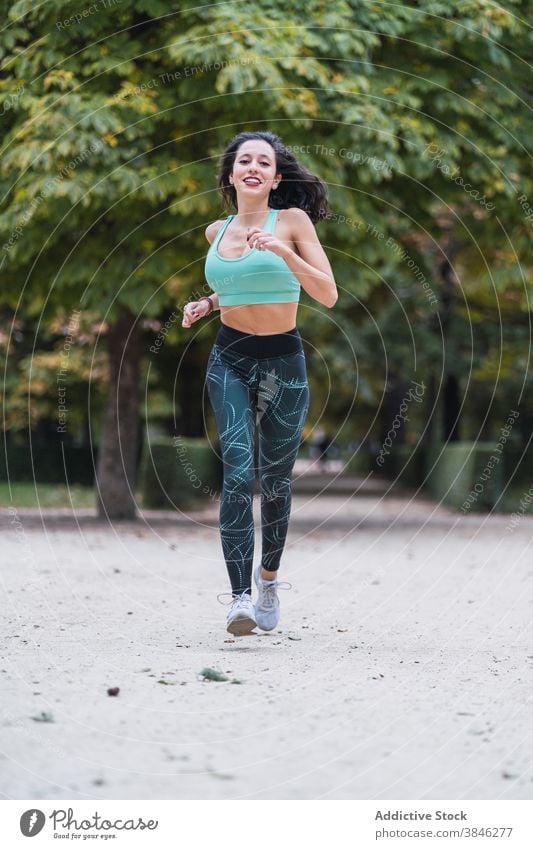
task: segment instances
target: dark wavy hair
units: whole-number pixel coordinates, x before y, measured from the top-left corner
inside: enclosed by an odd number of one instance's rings
[[[223,204],[228,209],[237,209],[236,191],[229,181],[238,149],[245,142],[251,140],[262,140],[267,142],[275,151],[276,173],[283,175],[277,189],[270,191],[269,206],[277,209],[285,209],[296,206],[308,214],[314,224],[329,215],[327,187],[321,180],[300,163],[279,137],[271,131],[246,131],[238,134],[230,141],[220,158],[217,177],[218,185]]]

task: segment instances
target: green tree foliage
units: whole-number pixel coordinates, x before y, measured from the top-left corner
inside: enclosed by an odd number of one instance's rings
[[[98,315],[105,324],[111,356],[121,356],[130,369],[111,368],[108,413],[124,380],[123,418],[136,418],[140,407],[133,389],[148,351],[139,334],[139,319],[163,317],[202,286],[206,223],[221,216],[214,176],[216,159],[235,131],[269,127],[329,184],[332,215],[318,230],[333,265],[341,296],[332,314],[303,295],[300,324],[319,349],[310,358],[317,413],[323,402],[324,361],[336,390],[328,401],[328,414],[360,433],[372,425],[384,391],[413,377],[441,382],[447,375],[476,381],[490,405],[496,382],[507,376],[509,398],[516,397],[517,377],[513,369],[527,339],[529,311],[527,252],[533,202],[529,153],[531,90],[527,58],[531,51],[531,1],[519,0],[497,5],[487,0],[387,4],[365,0],[311,0],[299,11],[288,0],[206,5],[183,2],[176,10],[157,0],[98,0],[85,6],[63,0],[0,2],[4,27],[0,35],[2,138],[0,166],[0,267],[2,299],[8,308],[46,323],[77,308]],[[102,431],[109,469],[121,470],[120,450],[138,451],[134,438],[120,441],[120,423],[109,417]],[[131,515],[131,461],[113,498],[123,515]],[[204,330],[187,350],[199,375],[213,330]],[[201,380],[187,386],[201,427]],[[191,331],[179,331],[178,354],[190,345]],[[359,417],[353,416],[354,390]]]

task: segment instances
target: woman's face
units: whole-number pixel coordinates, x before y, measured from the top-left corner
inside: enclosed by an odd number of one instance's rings
[[[259,199],[268,198],[270,191],[276,188],[281,179],[281,174],[276,173],[276,162],[275,153],[270,144],[262,139],[245,141],[238,148],[229,182],[233,183],[238,197],[248,198],[254,196]]]

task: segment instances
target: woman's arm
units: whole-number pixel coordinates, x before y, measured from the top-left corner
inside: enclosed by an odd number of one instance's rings
[[[187,303],[183,310],[182,327],[189,327],[198,320],[206,315],[210,312],[210,307],[206,297],[209,297],[213,306],[213,311],[220,309],[218,294],[211,291],[208,296],[203,296],[197,300]],[[211,244],[223,222],[221,220],[217,220],[206,227],[205,234],[207,240]]]
[[[210,292],[206,296],[202,296],[202,298],[208,297],[210,298],[213,305],[213,312],[214,310],[218,310],[220,309],[218,293]],[[209,309],[208,304],[207,307]]]
[[[201,296],[198,300],[187,303],[183,310],[182,327],[189,327],[196,321],[210,313],[211,309],[207,297],[209,297],[213,306],[213,311],[220,309],[219,303],[218,294],[214,293],[210,293],[209,296]]]
[[[283,258],[298,279],[305,291],[316,300],[329,308],[333,307],[338,299],[338,291],[331,266],[319,240],[314,225],[306,212],[297,208],[292,208],[290,221],[293,226],[293,241],[297,246],[298,254],[292,248],[288,248],[286,254],[282,254]]]
[[[292,241],[296,246],[298,253],[286,244],[271,234],[263,233],[258,227],[251,232],[249,239],[251,245],[255,244],[271,250],[284,259],[288,266],[293,272],[306,292],[316,300],[329,308],[333,307],[338,299],[338,291],[331,266],[319,240],[314,226],[308,214],[299,208],[294,207],[287,211],[287,219],[290,224]]]

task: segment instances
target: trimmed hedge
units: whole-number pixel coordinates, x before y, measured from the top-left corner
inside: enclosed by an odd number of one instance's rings
[[[385,476],[396,484],[400,484],[409,487],[416,488],[424,484],[426,461],[426,447],[420,442],[414,445],[406,444],[395,445],[385,457],[382,465],[377,464],[378,454],[373,460],[373,466],[378,476]]]
[[[427,485],[432,496],[442,502],[465,512],[473,511],[494,510],[509,512],[515,510],[533,482],[533,451],[528,449],[522,457],[523,450],[512,446],[502,445],[495,442],[452,442],[438,450],[434,450],[426,466],[428,477]]]
[[[359,451],[347,460],[342,471],[343,475],[363,475],[373,470],[380,476],[409,487],[423,487],[434,499],[465,513],[489,511],[533,513],[533,445],[524,453],[522,448],[494,442],[470,442],[462,441],[429,448],[420,443],[414,446],[404,444],[392,447],[382,466],[377,465],[375,456],[367,451]]]
[[[506,512],[516,511],[528,513],[533,511],[533,446],[529,446],[524,453],[524,448],[505,445],[502,452],[501,489],[501,495],[495,506],[497,511]]]
[[[6,452],[0,450],[0,481],[6,481],[21,482],[80,484],[90,486],[94,485],[95,467],[97,461],[96,452],[89,447],[83,447],[66,444],[59,441],[47,441],[37,438],[31,440],[17,441],[8,440]]]
[[[464,512],[475,511],[486,511],[494,508],[500,498],[505,474],[504,468],[505,464],[504,452],[498,450],[498,444],[490,442],[461,442],[451,443],[433,451],[428,461],[427,470],[428,477],[427,486],[432,497]]]
[[[184,508],[194,507],[220,494],[223,478],[223,467],[218,445],[211,446],[207,439],[195,439],[178,436],[176,437],[157,437],[146,440],[143,450],[139,480],[142,502],[145,507],[157,509]]]
[[[373,455],[366,448],[365,450],[357,449],[357,451],[350,456],[346,458],[342,456],[340,458],[343,464],[341,475],[352,476],[366,476],[372,468],[372,464],[374,459]]]
[[[420,444],[414,446],[404,444],[394,446],[386,456],[382,466],[377,463],[377,455],[367,449],[359,449],[355,454],[344,461],[342,475],[366,476],[371,472],[380,478],[385,478],[410,487],[418,487],[424,482],[425,452],[424,447]]]

